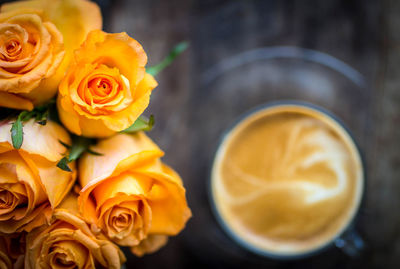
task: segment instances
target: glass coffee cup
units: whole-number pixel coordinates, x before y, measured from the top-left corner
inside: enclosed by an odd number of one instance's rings
[[[334,245],[342,249],[350,256],[355,256],[364,247],[364,242],[352,228],[359,209],[364,191],[364,167],[360,153],[350,133],[338,119],[329,112],[317,106],[308,103],[293,101],[281,101],[261,106],[248,113],[232,128],[227,132],[219,146],[213,163],[210,184],[210,199],[215,217],[225,232],[237,243],[249,251],[262,256],[278,259],[297,259],[313,255]]]
[[[184,241],[188,259],[203,262],[205,267],[232,268],[247,266],[251,268],[279,268],[292,265],[303,268],[317,267],[324,268],[345,267],[349,265],[356,267],[362,264],[363,257],[369,253],[368,247],[357,259],[350,257],[331,244],[318,254],[314,253],[308,258],[297,260],[283,257],[279,260],[257,255],[237,243],[219,223],[215,215],[210,190],[211,172],[216,152],[221,142],[221,136],[228,131],[252,108],[263,108],[263,104],[288,100],[295,100],[317,105],[337,115],[350,129],[362,151],[368,155],[369,140],[368,131],[370,127],[372,95],[369,82],[359,72],[340,60],[324,53],[296,47],[265,47],[236,54],[222,60],[202,73],[196,90],[190,105],[195,112],[187,116],[190,141],[185,149],[189,156],[186,166],[190,172],[186,176],[193,180],[187,186],[189,203],[195,214],[184,233]],[[363,203],[354,225],[362,235],[367,235],[365,229],[369,214],[369,206]],[[338,245],[345,245],[349,252],[357,252],[362,241],[354,239],[354,246],[337,241]],[[352,223],[346,231],[349,237],[358,238],[352,231]],[[368,191],[363,193],[363,198],[368,196]]]

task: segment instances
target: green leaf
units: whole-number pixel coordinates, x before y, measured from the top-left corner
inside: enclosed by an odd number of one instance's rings
[[[30,111],[23,111],[18,115],[18,119],[23,122],[25,122],[29,120],[33,117],[35,116],[35,114],[34,110]]]
[[[71,146],[61,140],[58,140],[60,144],[62,144],[65,148],[70,149],[71,147]]]
[[[14,148],[16,149],[20,149],[22,145],[23,141],[23,127],[22,122],[19,117],[18,117],[16,121],[13,123],[10,131],[11,133],[12,143]]]
[[[182,53],[188,48],[189,44],[187,41],[183,41],[185,42],[178,43],[164,59],[158,64],[154,66],[150,67],[146,69],[146,72],[154,76],[156,75],[172,63],[175,59],[178,56]]]
[[[18,114],[16,121],[12,125],[11,130],[11,136],[14,149],[18,149],[22,146],[23,140],[23,122],[29,121],[30,119],[34,118],[38,124],[44,125],[47,123],[47,119],[49,114],[49,109],[55,102],[54,98],[47,103],[41,106],[37,107],[30,111],[23,111]]]
[[[143,116],[139,117],[131,126],[120,132],[125,133],[134,133],[140,131],[148,131],[152,130],[153,127],[155,122],[154,117],[152,114],[149,118],[150,119],[147,119]]]
[[[69,163],[76,160],[85,152],[87,152],[96,155],[103,155],[99,153],[91,150],[88,148],[97,140],[81,136],[72,136],[72,145],[68,145],[68,144],[60,140],[59,141],[62,145],[68,149],[69,149],[69,153],[68,155],[64,157],[58,162],[57,167],[66,171],[70,171],[72,170],[68,167],[68,163]],[[68,168],[69,170],[66,169]]]
[[[80,136],[76,136],[73,138],[73,142],[71,146],[68,159],[70,162],[75,160],[79,158],[89,147],[92,142],[92,139]]]
[[[36,116],[36,119],[35,119],[38,124],[42,125],[46,125],[47,123],[48,116],[49,114],[49,110],[48,110],[44,111],[45,112],[39,114],[39,112]]]
[[[89,148],[85,151],[88,153],[96,156],[103,156],[103,154],[92,150]]]
[[[57,164],[57,167],[63,170],[68,172],[72,172],[72,171],[68,165],[69,162],[67,157],[63,157]]]

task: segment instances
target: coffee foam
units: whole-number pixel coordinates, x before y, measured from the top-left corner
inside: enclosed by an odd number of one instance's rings
[[[286,105],[266,109],[251,115],[241,122],[226,136],[217,153],[212,173],[212,193],[216,208],[228,229],[243,241],[262,251],[285,255],[302,254],[319,248],[328,243],[348,225],[358,208],[363,187],[363,174],[360,157],[352,140],[344,129],[329,117],[311,108],[292,105]]]

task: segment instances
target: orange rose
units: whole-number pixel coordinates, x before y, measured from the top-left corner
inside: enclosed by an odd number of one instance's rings
[[[32,110],[34,105],[41,104],[56,95],[58,84],[64,74],[73,49],[77,48],[83,41],[87,33],[91,30],[101,28],[101,14],[96,4],[83,0],[33,0],[6,4],[1,7],[0,20],[0,106],[19,109]],[[65,52],[67,55],[64,59]]]
[[[61,121],[73,133],[90,137],[105,137],[128,128],[142,113],[148,105],[151,92],[158,84],[153,77],[145,72],[147,57],[141,45],[135,40],[129,37],[126,33],[108,34],[101,31],[91,31],[81,48],[76,51],[75,58],[66,75],[60,84],[57,105]]]
[[[146,239],[142,240],[139,244],[131,248],[132,253],[140,257],[144,255],[145,254],[150,254],[155,252],[165,245],[166,244],[168,240],[168,236],[164,235],[149,234]]]
[[[165,244],[166,236],[175,235],[183,229],[191,214],[185,198],[185,191],[180,178],[173,170],[161,162],[160,157],[164,154],[143,132],[134,135],[120,134],[99,142],[92,149],[103,154],[102,156],[86,154],[80,159],[79,165],[80,169],[79,174],[82,189],[78,200],[80,211],[85,219],[92,224],[93,229],[100,229],[112,240],[121,245],[133,247],[132,251],[140,255],[146,252],[153,251]],[[142,241],[143,245],[138,246]]]
[[[62,127],[53,122],[49,122],[44,126],[35,123],[33,119],[24,124],[24,142],[19,150],[13,148],[10,135],[10,122],[4,122],[0,123],[0,232],[8,234],[25,230],[28,231],[47,222],[51,216],[51,207],[55,208],[61,201],[68,192],[74,183],[76,172],[70,173],[66,172],[56,167],[57,162],[62,158],[66,150],[59,142],[59,139],[67,143],[71,142],[69,135]]]
[[[125,261],[125,257],[118,247],[107,239],[101,234],[94,234],[80,216],[78,212],[77,203],[77,195],[71,192],[64,200],[60,206],[55,210],[51,225],[47,227],[38,228],[27,235],[26,242],[25,267],[29,269],[36,268],[94,268],[99,267],[104,268],[119,269]]]

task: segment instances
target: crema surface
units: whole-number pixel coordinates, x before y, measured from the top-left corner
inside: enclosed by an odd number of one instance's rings
[[[213,169],[212,180],[213,197],[220,216],[231,231],[247,243],[263,250],[285,254],[296,254],[313,250],[329,242],[348,225],[358,207],[362,188],[362,169],[359,155],[351,139],[341,126],[328,117],[317,111],[305,107],[290,106],[267,109],[252,115],[237,125],[224,140],[217,154]]]

